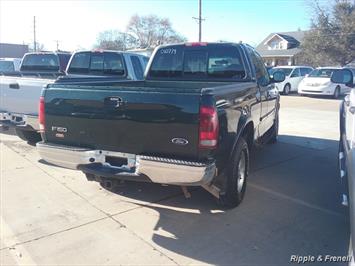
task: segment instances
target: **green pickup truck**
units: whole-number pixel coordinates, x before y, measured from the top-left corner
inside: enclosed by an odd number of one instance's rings
[[[227,43],[187,43],[183,44],[161,46],[156,49],[148,64],[143,81],[92,81],[85,84],[50,84],[43,90],[40,105],[39,119],[43,142],[37,143],[37,148],[42,158],[50,163],[84,172],[89,180],[95,180],[110,188],[119,180],[144,181],[184,186],[201,186],[213,194],[223,206],[234,207],[241,202],[245,193],[250,161],[249,153],[254,144],[273,143],[277,140],[279,117],[279,94],[271,83],[284,81],[284,72],[276,72],[270,77],[259,54],[250,45]]]

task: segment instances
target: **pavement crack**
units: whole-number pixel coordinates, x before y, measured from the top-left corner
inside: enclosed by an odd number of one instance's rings
[[[9,246],[1,248],[0,250],[3,250],[13,248],[19,245],[30,243],[35,241],[49,237],[62,233],[66,232],[91,224],[110,218],[108,217],[101,217],[103,218],[96,219],[79,225],[68,228],[61,230],[48,234],[31,239],[25,241],[19,242]]]
[[[160,255],[162,255],[169,259],[172,262],[176,265],[181,265],[178,263],[172,258],[166,254],[158,248],[154,246],[154,245],[147,241],[139,235],[132,230],[130,229],[126,226],[124,226],[128,231],[143,242],[149,246],[154,250],[160,253]],[[115,222],[119,224],[119,225],[123,225],[122,224],[119,220],[112,216],[110,218]]]
[[[171,196],[168,196],[158,200],[151,202],[148,204],[143,204],[133,208],[114,214],[110,214],[101,209],[94,204],[93,204],[83,196],[78,193],[47,172],[47,171],[36,164],[24,156],[21,156],[26,160],[33,165],[37,167],[48,176],[67,189],[82,199],[86,202],[91,206],[105,215],[107,217],[100,218],[83,224],[62,230],[49,234],[19,243],[17,243],[9,247],[5,247],[0,249],[1,250],[14,247],[22,244],[26,244],[32,242],[45,238],[65,232],[90,224],[106,219],[110,219],[119,225],[127,230],[133,235],[148,245],[154,250],[158,251],[162,255],[172,261],[176,265],[180,265],[176,261],[155,247],[126,226],[126,225],[122,223],[118,220],[113,217],[114,216],[141,208],[145,207],[173,198],[177,197],[182,195],[182,193],[177,193]],[[20,155],[21,154],[9,146],[4,143],[7,147],[16,153]]]

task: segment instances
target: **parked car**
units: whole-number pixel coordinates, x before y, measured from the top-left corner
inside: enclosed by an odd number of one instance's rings
[[[83,83],[104,78],[106,81],[122,79],[128,79],[135,80],[142,79],[146,63],[144,56],[121,52],[113,51],[88,51],[76,52],[69,60],[70,54],[54,53],[34,53],[25,55],[21,67],[21,72],[16,76],[6,76],[0,77],[1,100],[0,105],[0,122],[9,126],[15,126],[16,132],[19,137],[29,142],[34,143],[41,140],[39,132],[38,117],[38,102],[43,86],[53,82],[62,83]],[[64,65],[69,62],[67,67]],[[67,71],[68,75],[64,75]]]
[[[101,182],[105,187],[110,188],[120,179],[186,186],[202,186],[218,198],[222,205],[233,207],[238,205],[244,196],[249,168],[249,152],[254,144],[273,143],[277,140],[279,120],[279,95],[276,89],[269,89],[269,83],[285,80],[283,72],[274,72],[273,78],[270,78],[260,56],[252,47],[245,44],[217,43],[189,43],[185,44],[160,46],[156,49],[147,67],[144,81],[125,81],[118,83],[93,82],[80,86],[76,85],[50,84],[42,91],[39,118],[43,141],[36,144],[41,158],[53,164],[68,168],[80,170],[85,173],[88,180]]]
[[[285,80],[281,83],[275,84],[275,86],[278,90],[280,92],[284,94],[284,95],[288,95],[291,92],[297,92],[298,86],[301,81],[313,70],[313,68],[306,66],[279,66],[272,68],[269,73],[272,75],[274,71],[282,71],[284,72],[286,76]]]
[[[12,72],[19,71],[20,67],[21,59],[19,58],[0,58],[0,73],[2,74],[5,72]]]
[[[351,236],[350,239],[350,245],[351,249],[349,249],[353,264],[354,266],[354,259],[355,251],[354,247],[355,241],[355,160],[354,162],[355,156],[355,89],[352,89],[349,95],[345,97],[340,107],[340,130],[339,153],[339,173],[342,186],[341,200],[342,204],[349,207]],[[355,80],[354,81],[355,73],[355,69],[349,69],[336,70],[331,77],[331,81],[336,84],[342,84],[346,85],[350,88],[354,88]]]
[[[340,69],[335,67],[322,67],[313,70],[299,85],[298,90],[299,95],[324,95],[331,96],[336,99],[342,94],[349,92],[351,90],[347,86],[337,83],[331,82],[331,78],[332,74],[335,70]]]

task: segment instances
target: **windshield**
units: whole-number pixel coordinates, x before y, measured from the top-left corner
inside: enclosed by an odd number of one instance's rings
[[[0,72],[11,72],[15,70],[14,67],[14,65],[12,61],[0,61]]]
[[[330,78],[332,74],[336,69],[316,69],[312,71],[309,75],[309,77],[315,77],[326,78]]]
[[[293,69],[294,68],[275,68],[271,69],[269,73],[272,74],[276,71],[280,71],[284,72],[285,76],[289,76],[291,73]]]
[[[21,68],[21,70],[34,71],[58,71],[59,69],[58,57],[54,54],[29,54],[24,57],[23,62]]]
[[[183,80],[227,80],[242,80],[245,76],[245,69],[237,47],[229,45],[223,46],[225,47],[211,45],[205,46],[186,46],[180,45],[178,46],[171,46],[159,49],[156,53],[148,75],[152,78],[171,78]]]

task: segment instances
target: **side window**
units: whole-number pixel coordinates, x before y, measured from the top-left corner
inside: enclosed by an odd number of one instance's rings
[[[145,65],[143,66],[146,67],[147,63],[148,65],[149,59],[150,58],[143,56],[145,57],[142,57]]]
[[[251,49],[249,47],[248,52],[251,58],[253,64],[255,68],[256,74],[256,78],[259,85],[263,86],[267,86],[270,82],[269,74],[268,73],[262,59],[260,55],[255,52]]]
[[[309,69],[307,68],[301,68],[300,72],[301,70],[301,76],[304,76],[308,74],[309,73]]]
[[[131,60],[135,75],[136,75],[137,79],[141,80],[142,78],[143,80],[144,75],[144,71],[140,61],[138,57],[136,56],[131,56]]]
[[[301,76],[300,69],[299,68],[295,68],[291,75],[291,79],[293,77],[300,77]]]

